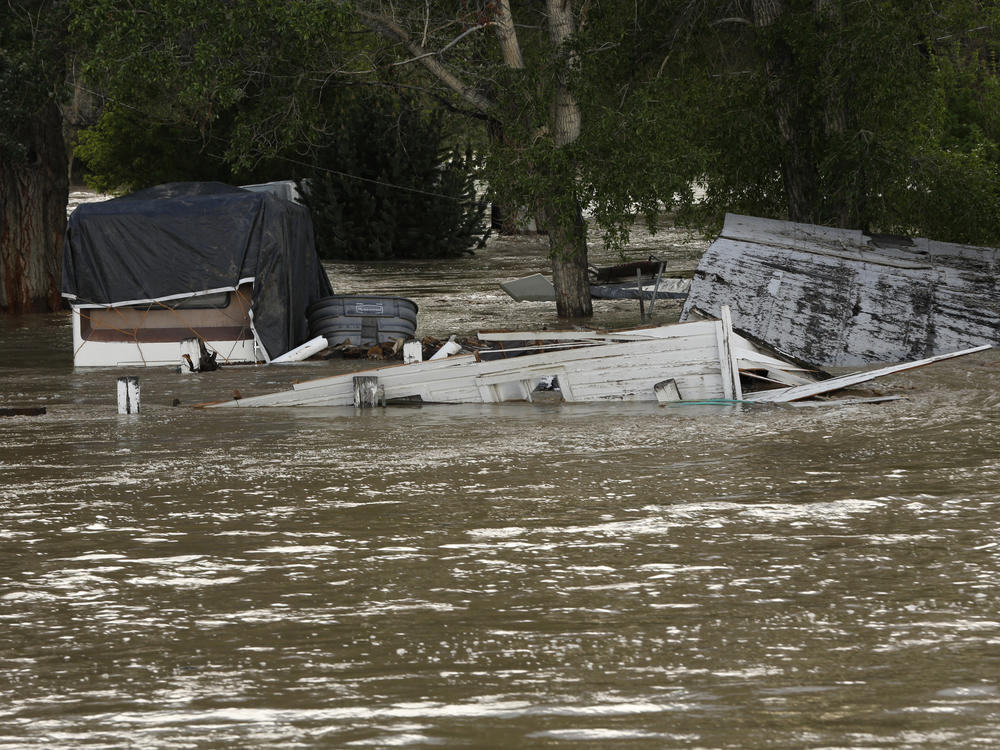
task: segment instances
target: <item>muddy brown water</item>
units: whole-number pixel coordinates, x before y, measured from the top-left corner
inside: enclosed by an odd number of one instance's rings
[[[0,748],[430,747],[523,748],[985,748],[1000,745],[1000,391],[997,352],[988,352],[887,378],[878,388],[906,396],[894,403],[805,409],[702,406],[518,404],[375,409],[195,410],[188,405],[241,392],[268,392],[345,365],[325,362],[286,367],[236,367],[190,377],[168,371],[73,370],[68,316],[0,319],[0,405],[45,405],[46,416],[0,418]],[[540,270],[535,240],[501,241],[459,262],[329,267],[336,290],[408,295],[420,304],[420,330],[435,335],[489,328],[553,325],[551,306],[510,302],[495,281]],[[141,376],[142,414],[118,416],[114,383],[122,373]],[[636,303],[597,303],[599,325],[637,324]],[[673,237],[650,247],[688,268],[700,245]]]

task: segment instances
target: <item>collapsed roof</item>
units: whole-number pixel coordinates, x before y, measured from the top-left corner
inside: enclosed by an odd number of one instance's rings
[[[717,316],[723,306],[730,306],[735,329],[813,366],[843,366],[919,359],[982,344],[1000,345],[1000,250],[923,239],[874,235],[852,230],[729,214],[721,233],[700,259],[680,320],[690,320],[698,314]]]

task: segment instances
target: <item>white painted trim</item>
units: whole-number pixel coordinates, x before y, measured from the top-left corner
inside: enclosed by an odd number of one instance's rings
[[[181,365],[182,346],[180,341],[164,342],[126,341],[122,342],[86,341],[82,339],[80,309],[87,306],[70,305],[73,334],[73,363],[75,367],[110,367],[177,366]],[[256,332],[253,339],[229,340],[206,340],[208,351],[217,351],[222,362],[243,364],[258,362]]]
[[[328,342],[325,336],[317,336],[301,345],[271,360],[270,364],[294,363],[302,361],[327,348],[328,348]]]
[[[234,292],[243,284],[255,282],[255,277],[248,277],[239,280],[236,286],[228,286],[206,290],[182,293],[157,297],[107,303],[73,302],[73,306],[79,308],[93,308],[98,309],[140,305],[209,295],[227,292]],[[63,293],[63,297],[69,300],[77,300],[77,295]]]
[[[719,330],[721,335],[720,350],[720,362],[724,384],[728,380],[727,388],[732,394],[730,398],[741,401],[743,397],[738,362],[733,350],[733,331],[731,314],[729,306],[723,305],[720,310]]]
[[[88,341],[74,350],[74,367],[147,367],[172,366],[177,367],[181,365],[181,342],[100,342]],[[240,341],[206,341],[206,349],[219,353],[220,363],[233,364],[247,364],[256,363],[256,352],[251,339]]]

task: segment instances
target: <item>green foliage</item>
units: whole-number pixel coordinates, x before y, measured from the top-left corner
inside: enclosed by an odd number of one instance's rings
[[[208,149],[197,129],[166,122],[157,122],[133,110],[110,106],[103,111],[97,124],[79,134],[75,152],[87,168],[87,182],[92,188],[107,193],[124,193],[163,183],[179,181],[233,181],[234,176],[229,164]]]
[[[471,153],[445,147],[440,112],[425,113],[410,100],[394,100],[386,96],[364,95],[345,100],[338,110],[341,117],[340,127],[320,153],[313,176],[301,185],[304,198],[312,213],[320,256],[335,259],[364,259],[453,257],[466,252],[481,239],[486,202],[476,192],[477,164]]]
[[[997,63],[1000,40],[994,38],[991,44],[980,38],[975,45],[961,44],[953,57],[939,57],[933,75],[934,95],[925,101],[924,136],[907,159],[908,179],[892,198],[902,209],[896,224],[889,227],[892,231],[917,234],[953,241],[984,245],[1000,245],[1000,83],[1000,68]]]
[[[340,214],[333,223],[357,233],[368,216],[381,236],[366,251],[377,257],[410,253],[428,227],[412,227],[397,237],[380,225],[389,219],[412,222],[413,211],[393,208],[403,193],[376,183],[423,187],[441,178],[399,160],[380,166],[365,142],[346,150],[345,132],[359,116],[340,109],[358,82],[420,93],[422,105],[469,116],[468,123],[490,122],[483,153],[491,197],[507,205],[567,214],[586,203],[610,244],[622,246],[634,219],[672,209],[681,221],[711,228],[729,211],[986,243],[1000,242],[998,43],[1000,12],[995,2],[960,0],[783,1],[779,15],[765,20],[756,0],[612,0],[575,4],[581,28],[565,49],[554,49],[548,39],[544,2],[515,3],[516,28],[526,67],[512,70],[503,62],[490,23],[493,5],[462,2],[285,0],[152,0],[139,7],[124,0],[72,0],[76,15],[75,35],[91,49],[87,73],[117,106],[83,142],[83,151],[111,184],[134,174],[213,169],[194,154],[223,154],[230,169],[251,170],[274,154],[343,173],[314,178],[314,192],[336,191]],[[388,14],[466,86],[494,105],[474,112],[469,101],[413,62],[419,55],[360,32],[361,11]],[[582,115],[582,130],[576,142],[556,148],[549,127],[554,84],[567,72]],[[22,94],[5,80],[26,61],[4,59],[0,88],[7,100]],[[427,207],[417,212],[430,223],[463,225],[464,219],[437,218]],[[353,253],[345,240],[332,239],[329,253]],[[390,127],[369,139],[390,147]],[[149,116],[145,124],[124,114],[130,107]],[[348,181],[345,174],[356,174],[374,182]]]
[[[11,0],[0,14],[0,161],[22,161],[33,158],[28,145],[32,140],[32,130],[39,116],[53,100],[59,101],[65,92],[66,56],[65,36],[68,20],[66,3],[58,0]]]
[[[708,153],[704,175],[705,200],[682,215],[686,220],[711,224],[730,211],[881,231],[923,234],[937,239],[989,243],[1000,241],[997,172],[997,69],[981,64],[984,53],[994,54],[1000,26],[996,11],[965,2],[931,3],[919,0],[901,2],[825,3],[797,0],[785,3],[783,12],[768,25],[734,24],[704,25],[698,38],[715,37],[715,46],[686,47],[696,70],[680,66],[667,71],[677,87],[696,87],[700,93],[687,119],[693,147]]]
[[[74,32],[89,51],[83,73],[92,86],[101,90],[116,108],[141,112],[155,128],[167,136],[199,134],[201,142],[196,151],[223,152],[224,158],[237,170],[250,170],[262,159],[291,148],[307,146],[324,124],[328,109],[324,99],[344,81],[337,72],[362,50],[347,4],[321,0],[220,0],[208,4],[198,0],[152,0],[139,9],[126,0],[74,0]]]
[[[656,3],[606,2],[585,5],[586,13],[577,34],[560,50],[549,42],[543,7],[514,9],[525,60],[524,70],[497,69],[490,72],[500,136],[492,141],[487,161],[490,190],[494,199],[541,214],[572,216],[578,206],[586,206],[609,246],[623,248],[637,216],[644,216],[652,227],[660,211],[689,195],[691,183],[700,170],[700,153],[679,140],[677,128],[671,117],[682,104],[677,98],[664,100],[654,89],[656,69],[662,59],[640,49],[650,39],[642,28],[629,28],[628,19],[649,15],[649,24],[655,28],[665,17]],[[571,90],[581,112],[581,133],[574,142],[557,146],[551,134],[551,110],[557,80],[568,73]]]
[[[706,147],[692,140],[690,130],[698,112],[701,70],[688,70],[688,77],[680,80],[660,74],[679,25],[691,22],[683,16],[690,4],[666,0],[640,0],[635,3],[600,3],[589,10],[585,25],[572,46],[578,62],[574,69],[574,91],[582,107],[584,127],[579,142],[583,197],[603,231],[606,245],[623,248],[635,218],[644,217],[650,230],[655,231],[658,215],[690,205],[694,199],[693,184],[705,170]]]

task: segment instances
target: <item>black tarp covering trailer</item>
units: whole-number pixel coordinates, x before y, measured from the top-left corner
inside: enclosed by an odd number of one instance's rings
[[[247,190],[219,183],[175,183],[153,187],[118,199],[80,205],[69,218],[64,247],[62,293],[74,310],[74,363],[78,365],[181,364],[180,342],[196,338],[218,353],[218,362],[271,360],[308,340],[307,306],[333,291],[318,258],[308,208],[268,193]]]

